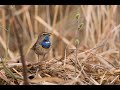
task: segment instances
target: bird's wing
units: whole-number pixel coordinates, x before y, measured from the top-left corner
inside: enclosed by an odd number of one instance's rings
[[[36,42],[31,49],[34,50],[35,50],[35,49],[37,42]]]

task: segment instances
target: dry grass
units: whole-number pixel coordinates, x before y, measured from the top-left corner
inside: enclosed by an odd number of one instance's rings
[[[17,29],[22,45],[23,49],[23,53],[27,67],[27,73],[30,86],[35,84],[41,85],[82,85],[111,85],[120,84],[120,77],[119,75],[120,71],[119,66],[120,68],[120,26],[119,21],[120,23],[119,16],[120,16],[119,9],[120,6],[116,5],[75,5],[77,6],[71,5],[40,5],[42,6],[34,5],[29,5],[7,6],[1,5],[0,8],[0,60],[2,61],[0,64],[0,79],[1,85],[14,85],[18,84],[21,85],[25,82],[23,76],[23,71],[24,67],[22,66],[21,59],[21,54],[19,54],[18,42],[15,35],[16,31],[16,26],[21,27]],[[51,42],[52,40],[52,48],[49,57],[46,61],[47,69],[44,68],[45,63],[42,60],[40,63],[36,63],[37,57],[36,59],[35,53],[30,49],[35,42],[39,33],[43,31],[52,32]],[[11,15],[11,8],[15,8],[17,10]],[[18,17],[19,23],[14,23],[16,19],[12,17]],[[77,15],[81,16],[76,19]],[[80,26],[80,31],[79,29]]]

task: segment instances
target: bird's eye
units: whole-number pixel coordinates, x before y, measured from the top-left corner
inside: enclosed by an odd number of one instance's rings
[[[44,39],[43,41],[46,42],[48,40]]]
[[[44,37],[46,34],[43,34]]]

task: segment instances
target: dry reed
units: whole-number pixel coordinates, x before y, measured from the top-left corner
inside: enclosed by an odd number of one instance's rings
[[[27,72],[29,80],[30,85],[36,84],[40,85],[44,85],[48,84],[53,85],[60,85],[58,84],[67,85],[102,85],[119,84],[120,82],[119,76],[120,70],[119,71],[120,63],[120,26],[119,21],[120,23],[119,17],[120,13],[119,12],[119,5],[61,5],[16,5],[16,11],[12,15],[19,17],[20,23],[12,24],[15,20],[10,16],[9,9],[10,5],[2,5],[0,8],[0,52],[0,59],[5,60],[4,64],[11,72],[15,73],[15,79],[6,73],[2,64],[0,64],[0,78],[1,84],[5,84],[4,85],[8,84],[12,85],[19,84],[19,85],[23,84],[23,77],[21,73],[22,71],[22,66],[21,62],[17,62],[20,60],[20,55],[19,50],[17,47],[18,43],[15,35],[15,25],[20,24],[22,28],[18,30],[20,38],[22,41],[23,48],[23,52],[27,65]],[[31,51],[30,47],[31,48],[35,41],[38,34],[43,31],[52,32],[52,49],[48,61],[46,61],[48,67],[45,71],[44,67],[44,63],[41,62],[39,66],[41,70],[39,71],[36,70],[37,67],[36,64],[32,64],[29,62],[34,60],[34,53],[30,55]],[[80,15],[79,21],[78,23],[75,16],[79,13]],[[79,41],[77,48],[75,43],[76,37]],[[76,32],[82,24],[83,25],[80,31]],[[39,73],[39,76],[36,76],[36,73]],[[78,52],[75,52],[76,47]],[[9,55],[6,55],[6,51],[7,53]]]

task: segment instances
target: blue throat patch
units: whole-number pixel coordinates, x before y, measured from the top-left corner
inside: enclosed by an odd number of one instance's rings
[[[45,36],[42,42],[39,43],[41,44],[43,48],[49,48],[51,46],[51,42],[49,40],[49,36],[47,36],[49,35]]]

